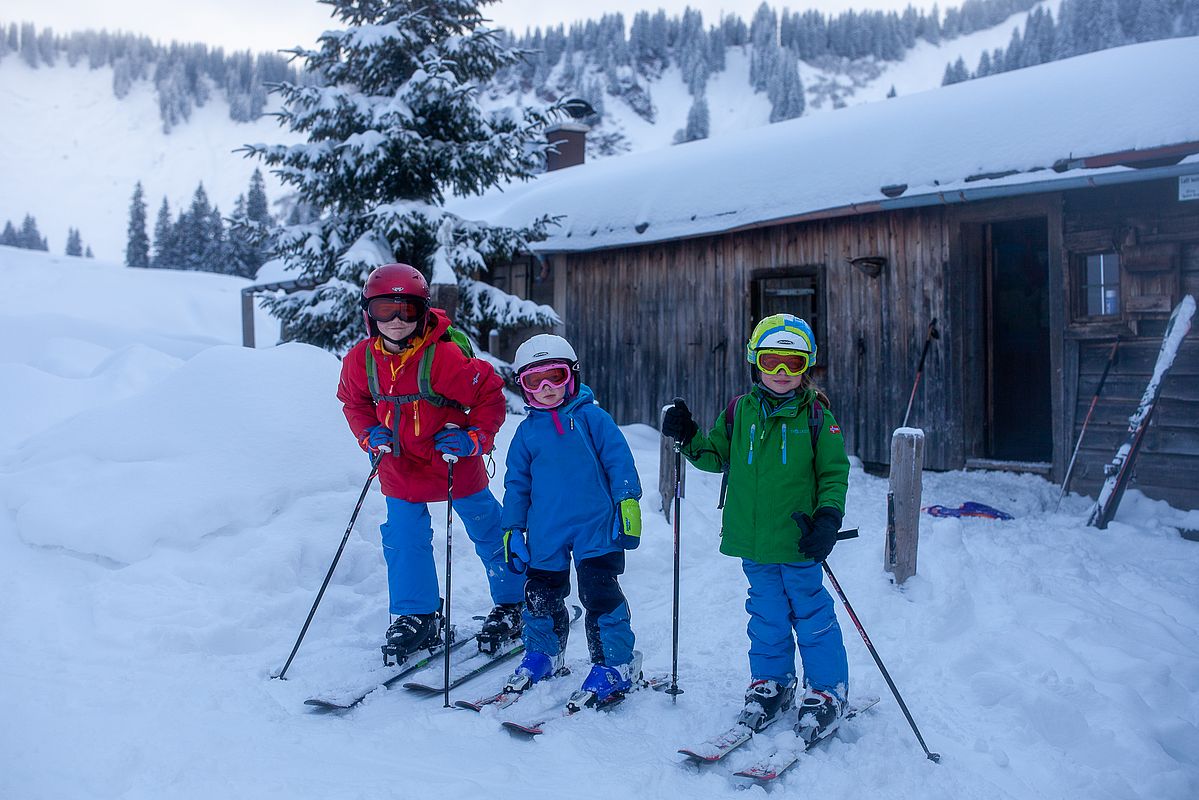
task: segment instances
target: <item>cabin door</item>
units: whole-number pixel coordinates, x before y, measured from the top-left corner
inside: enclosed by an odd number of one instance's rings
[[[1039,218],[991,223],[985,226],[986,250],[985,310],[986,314],[986,457],[1004,461],[1051,463],[1053,455],[1048,264],[1049,260],[1047,219]]]

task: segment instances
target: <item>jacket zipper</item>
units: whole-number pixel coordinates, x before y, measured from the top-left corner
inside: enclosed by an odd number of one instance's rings
[[[782,433],[781,456],[783,465],[787,465],[787,426],[786,422],[782,422]]]

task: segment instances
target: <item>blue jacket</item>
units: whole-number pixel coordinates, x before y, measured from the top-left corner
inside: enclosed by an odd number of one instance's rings
[[[610,415],[594,403],[594,394],[588,386],[581,384],[578,393],[556,409],[546,410],[527,407],[527,417],[520,423],[507,454],[502,528],[526,530],[534,569],[567,570],[571,551],[580,560],[622,549],[618,543],[617,504],[622,500],[641,497],[641,487],[630,448]]]

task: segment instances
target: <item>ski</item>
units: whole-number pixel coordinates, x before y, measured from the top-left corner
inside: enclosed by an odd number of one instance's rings
[[[451,660],[451,666],[449,688],[453,689],[512,657],[524,652],[524,643],[517,638],[493,654],[478,651],[460,660]],[[442,666],[434,664],[423,670],[430,674],[426,679],[409,681],[403,684],[404,688],[428,694],[442,694],[445,690]]]
[[[509,707],[524,697],[529,689],[518,691],[506,691],[502,689],[495,694],[472,701],[456,701],[454,705],[461,709],[479,712],[489,706],[499,710]],[[560,669],[547,678],[537,682],[535,686],[539,687],[554,679],[571,674],[570,668],[565,665]]]
[[[719,735],[709,738],[694,746],[679,748],[677,752],[686,756],[692,763],[710,764],[718,762],[753,738],[755,732],[749,726],[738,723]]]
[[[564,706],[555,706],[526,722],[514,721],[506,721],[502,723],[504,729],[514,734],[531,738],[543,734],[545,725],[554,719],[572,716],[585,708],[589,708],[598,711],[610,711],[624,702],[631,695],[643,689],[661,690],[669,686],[671,682],[670,675],[661,675],[648,678],[642,678],[636,681],[628,692],[616,695],[602,704],[596,703],[592,694],[579,691],[574,693]]]
[[[438,644],[423,651],[426,654],[418,658],[414,654],[406,661],[376,670],[373,674],[350,688],[333,690],[315,695],[305,700],[305,704],[319,708],[333,710],[343,710],[353,708],[362,702],[370,694],[380,689],[386,689],[402,679],[429,666],[444,656],[444,645]],[[473,634],[459,638],[456,633],[451,635],[451,665],[454,654],[466,646],[475,642]]]
[[[524,643],[519,639],[511,640],[494,653],[488,653],[482,650],[460,661],[452,661],[449,688],[452,689],[488,671],[498,664],[524,652]],[[444,673],[433,666],[427,667],[428,677],[422,680],[415,680],[404,683],[404,688],[429,694],[441,694],[445,692]],[[571,625],[582,617],[583,609],[578,606],[572,606],[572,616],[570,621]]]
[[[737,776],[751,779],[763,783],[774,780],[797,763],[804,753],[836,734],[842,724],[877,704],[881,699],[876,696],[864,700],[852,706],[837,724],[826,729],[824,733],[810,741],[805,742],[797,737],[797,746],[781,748],[747,768],[733,774]]]
[[[1195,299],[1188,294],[1173,311],[1168,321],[1153,373],[1135,412],[1130,417],[1125,441],[1119,448],[1110,464],[1105,467],[1106,478],[1087,524],[1104,530],[1113,517],[1131,478],[1133,466],[1143,441],[1143,437],[1155,411],[1163,382],[1172,365],[1184,338],[1190,330],[1196,307]]]
[[[763,732],[777,721],[786,716],[794,720],[795,716],[793,707],[781,712],[757,730],[742,722],[738,722],[722,733],[709,738],[694,746],[681,748],[677,752],[688,757],[688,762],[700,764],[712,764],[718,762],[753,738],[755,734]]]

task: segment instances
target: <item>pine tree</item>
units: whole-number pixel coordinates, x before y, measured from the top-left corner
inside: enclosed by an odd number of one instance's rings
[[[1003,71],[1012,71],[1020,68],[1021,62],[1023,55],[1023,41],[1020,32],[1018,28],[1013,28],[1011,37],[1005,54],[1003,66]]]
[[[804,89],[798,73],[798,60],[793,51],[784,49],[779,52],[777,77],[774,84],[776,88],[772,98],[772,109],[769,122],[777,122],[796,118],[802,115],[805,109]]]
[[[334,15],[348,28],[324,32],[318,49],[292,51],[324,85],[281,84],[277,89],[284,103],[280,118],[294,131],[306,131],[309,142],[298,145],[254,146],[249,150],[280,171],[283,181],[321,214],[314,223],[284,228],[276,239],[276,252],[299,277],[317,283],[316,290],[271,299],[268,305],[292,337],[342,353],[362,336],[358,289],[374,266],[397,260],[432,271],[436,282],[458,280],[460,307],[456,322],[475,335],[484,327],[553,323],[557,318],[550,309],[521,301],[475,278],[488,264],[510,259],[532,239],[544,236],[548,218],[525,230],[503,229],[466,221],[443,211],[444,193],[474,195],[509,179],[530,178],[541,165],[547,147],[543,132],[558,110],[510,109],[487,113],[479,105],[476,88],[521,57],[483,24],[479,0],[408,0],[368,4],[350,0],[330,0]]]
[[[94,254],[90,245],[85,248],[84,257],[90,259],[94,259]]]
[[[983,50],[974,76],[977,78],[985,77],[991,74],[992,70],[992,63],[989,51]]]
[[[1142,42],[1153,41],[1169,37],[1172,33],[1174,21],[1171,16],[1167,3],[1163,0],[1141,0],[1135,20],[1131,28],[1131,37],[1133,41]]]
[[[145,268],[150,266],[149,250],[150,246],[146,228],[146,209],[143,188],[138,180],[131,200],[129,214],[129,222],[127,232],[127,244],[125,258],[125,265],[129,267]]]
[[[753,19],[750,30],[752,49],[750,67],[750,82],[755,91],[767,90],[771,76],[776,68],[775,63],[778,49],[777,42],[778,19],[775,13],[764,1],[758,8]]]
[[[32,215],[26,214],[20,230],[17,235],[18,241],[18,247],[34,250],[48,250],[48,243],[42,236],[39,230],[35,219]]]
[[[708,106],[705,95],[701,94],[695,98],[689,111],[685,129],[676,136],[676,142],[688,142],[708,138],[710,131],[710,118]]]
[[[20,247],[20,241],[17,233],[10,220],[6,220],[5,226],[2,233],[0,233],[0,245],[5,246]]]
[[[65,255],[81,257],[83,254],[83,247],[80,233],[78,229],[69,227],[65,251]]]
[[[181,268],[176,261],[177,253],[175,242],[175,229],[167,199],[165,195],[157,215],[154,233],[154,255],[150,266],[160,269],[176,269]]]
[[[886,96],[887,99],[893,98],[897,96],[896,87],[892,84]]]

